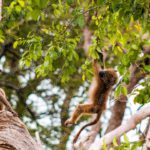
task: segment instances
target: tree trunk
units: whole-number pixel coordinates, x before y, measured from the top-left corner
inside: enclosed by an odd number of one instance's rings
[[[42,145],[41,145],[34,140],[29,133],[26,127],[18,117],[14,117],[13,114],[7,111],[0,111],[0,150],[43,150],[43,149]]]

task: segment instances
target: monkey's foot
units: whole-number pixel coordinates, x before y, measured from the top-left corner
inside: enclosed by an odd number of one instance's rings
[[[68,126],[69,124],[69,126],[74,124],[74,123],[71,119],[67,119],[69,120],[66,120],[64,124],[66,125],[64,126]]]

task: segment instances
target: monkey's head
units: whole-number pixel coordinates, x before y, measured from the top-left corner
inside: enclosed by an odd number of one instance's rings
[[[99,73],[100,78],[107,87],[111,87],[112,86],[117,82],[117,77],[118,79],[116,71],[113,69],[107,69],[105,70],[100,70]]]

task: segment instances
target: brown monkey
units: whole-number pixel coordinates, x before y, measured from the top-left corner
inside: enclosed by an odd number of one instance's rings
[[[93,65],[94,72],[94,76],[91,87],[89,91],[89,98],[92,103],[90,104],[79,104],[76,108],[71,117],[67,120],[66,119],[65,125],[67,125],[76,123],[76,122],[82,114],[97,114],[95,120],[83,126],[79,131],[75,137],[73,141],[74,144],[77,140],[82,130],[88,126],[89,126],[93,125],[97,123],[102,113],[106,108],[106,104],[108,97],[110,91],[112,87],[116,82],[117,80],[117,76],[116,71],[112,69],[100,70],[100,66],[98,64],[96,60],[94,60]]]
[[[3,110],[5,110],[6,107],[10,112],[12,112],[14,116],[17,116],[17,114],[13,109],[7,100],[6,97],[4,90],[0,88],[0,111]]]

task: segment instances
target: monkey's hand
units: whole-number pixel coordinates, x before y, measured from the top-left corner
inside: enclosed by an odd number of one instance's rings
[[[69,126],[74,124],[73,120],[70,118],[66,120],[64,124],[65,126]]]

